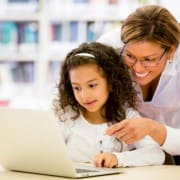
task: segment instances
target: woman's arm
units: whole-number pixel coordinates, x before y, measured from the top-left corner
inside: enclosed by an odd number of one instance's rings
[[[106,130],[106,134],[112,136],[114,136],[120,140],[126,142],[124,143],[130,144],[138,141],[147,135],[148,135],[154,140],[161,146],[163,150],[172,155],[180,155],[180,129],[165,126],[157,121],[146,118],[132,118],[130,119],[126,119],[121,122],[114,125],[110,127]]]
[[[166,130],[167,128],[167,134],[166,139],[163,145],[162,144],[162,149],[163,149],[168,153],[172,155],[180,155],[180,129],[169,127],[167,125]]]
[[[150,131],[149,130],[149,134],[152,138],[153,139],[161,146],[163,145],[166,139],[167,134],[167,130],[166,127],[162,124],[154,120],[148,119],[150,124],[151,124],[151,128],[152,127]]]
[[[114,136],[120,140],[126,142],[124,143],[130,144],[135,142],[141,139],[147,135],[151,136],[151,138],[155,140],[159,145],[163,145],[165,141],[167,132],[166,127],[160,123],[154,120],[150,120],[152,119],[137,117],[139,118],[132,118],[126,119],[114,125],[107,129],[106,134],[112,136]]]

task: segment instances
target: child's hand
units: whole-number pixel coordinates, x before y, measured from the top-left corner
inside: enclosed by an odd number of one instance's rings
[[[114,154],[110,153],[102,153],[97,155],[96,154],[94,161],[94,165],[97,167],[103,167],[110,168],[117,167],[118,165],[118,160],[116,156]]]

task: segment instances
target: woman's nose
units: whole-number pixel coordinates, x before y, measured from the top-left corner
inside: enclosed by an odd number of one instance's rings
[[[135,71],[139,72],[144,71],[145,68],[142,64],[140,60],[137,60],[132,67],[134,71]]]

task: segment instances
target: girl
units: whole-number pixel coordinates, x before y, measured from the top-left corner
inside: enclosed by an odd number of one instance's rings
[[[161,164],[164,162],[164,153],[157,144],[151,139],[147,137],[140,141],[130,145],[125,144],[113,137],[105,135],[105,131],[108,126],[126,118],[139,117],[139,114],[134,110],[136,107],[136,94],[127,67],[123,63],[114,49],[99,43],[94,42],[92,43],[85,43],[70,52],[67,56],[64,62],[61,70],[60,79],[58,86],[58,96],[55,101],[55,111],[59,118],[65,141],[73,161],[84,162],[90,162],[94,161],[94,164],[99,167],[139,166]],[[136,148],[136,150],[131,149]]]

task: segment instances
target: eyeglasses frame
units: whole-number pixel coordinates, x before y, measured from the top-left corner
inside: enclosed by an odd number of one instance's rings
[[[167,55],[168,49],[169,48],[165,48],[164,51],[158,61],[157,62],[156,60],[154,65],[146,66],[148,65],[143,65],[142,62],[144,60],[140,60],[139,59],[140,63],[143,67],[154,67],[158,65],[163,59],[165,55],[166,53]],[[133,62],[127,62],[133,65],[130,66],[133,66],[137,63],[138,59],[135,57],[133,57],[135,61],[136,62],[131,63]],[[125,46],[123,46],[122,50],[120,52],[120,56],[126,56],[128,55],[123,55],[123,52],[125,48]]]

